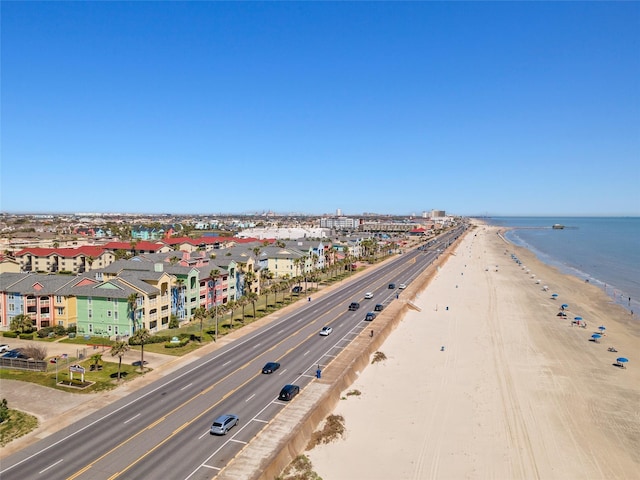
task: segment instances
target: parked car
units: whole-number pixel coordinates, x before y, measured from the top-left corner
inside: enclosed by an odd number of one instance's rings
[[[280,392],[279,397],[278,395],[279,400],[289,401],[293,399],[300,391],[300,387],[296,385],[289,384],[284,386]]]
[[[352,302],[349,306],[349,310],[352,311],[358,310],[360,306],[361,305],[357,302]]]
[[[302,286],[294,286],[292,289],[292,293],[301,293],[303,290]]]
[[[280,363],[276,362],[269,362],[265,364],[265,365],[262,369],[262,373],[265,374],[270,374],[274,372],[278,369],[280,368]]]
[[[27,359],[28,357],[24,354],[22,353],[20,349],[13,349],[15,350],[10,350],[3,354],[2,357],[5,358],[10,358]]]
[[[1,344],[0,347],[0,353],[3,353],[9,351],[10,349],[8,344]]]
[[[376,304],[374,308],[374,311],[378,312],[383,310],[384,309],[384,305],[382,304]]]
[[[376,317],[376,313],[372,312],[368,312],[365,317],[365,321],[373,321]]]
[[[331,334],[332,332],[332,327],[326,326],[325,326],[320,330],[319,335],[323,336],[327,336]]]
[[[395,283],[389,283],[388,288],[391,289],[395,289],[396,287]]]
[[[373,297],[373,293],[371,292],[367,292],[366,294],[365,292],[364,298],[367,299],[372,299]]]
[[[405,289],[406,287],[406,285],[404,284],[399,284],[398,287],[398,289]]]
[[[210,432],[211,434],[220,435],[224,435],[233,427],[237,425],[239,421],[239,416],[232,414],[226,414],[222,415],[215,419],[211,427]]]

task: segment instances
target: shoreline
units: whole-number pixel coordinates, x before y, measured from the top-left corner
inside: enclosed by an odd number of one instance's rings
[[[380,348],[388,360],[368,366],[348,389],[362,392],[358,397],[350,396],[339,402],[333,413],[345,417],[346,435],[341,439],[306,452],[316,471],[324,480],[373,479],[482,478],[586,478],[632,478],[640,467],[640,367],[635,364],[640,341],[640,325],[620,306],[613,303],[602,290],[541,261],[530,250],[499,239],[498,227],[475,223],[476,228],[469,232],[433,280],[414,300],[422,311],[409,311]],[[584,316],[591,328],[572,327],[569,318],[557,317],[560,301],[569,303],[568,314]],[[598,343],[589,341],[594,329],[605,323],[607,333]],[[556,301],[535,282],[539,279],[560,295]],[[617,355],[630,358],[626,370],[613,366]],[[530,273],[510,259],[513,251]],[[615,345],[619,353],[608,352],[607,347]]]
[[[505,235],[504,237],[507,242],[516,247],[526,249],[535,255],[538,260],[547,265],[556,269],[565,274],[570,275],[599,287],[619,305],[634,315],[638,319],[638,312],[640,312],[640,291],[625,291],[625,289],[616,285],[615,281],[606,281],[593,274],[578,267],[573,266],[565,260],[557,258],[550,254],[544,252],[534,245],[524,240],[517,242],[510,239]],[[473,219],[485,225],[499,228],[505,232],[513,230],[536,228],[550,228],[545,227],[509,226],[490,224],[483,219]]]

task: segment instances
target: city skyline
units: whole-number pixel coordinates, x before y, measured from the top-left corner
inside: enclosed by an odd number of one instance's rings
[[[640,55],[639,2],[11,2],[2,2],[2,150],[0,212],[116,213],[208,215],[200,212],[301,212],[305,215],[335,214],[337,204],[346,217],[368,212],[409,216],[436,209],[467,216],[640,216]]]

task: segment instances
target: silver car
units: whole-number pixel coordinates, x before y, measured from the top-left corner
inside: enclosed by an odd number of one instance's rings
[[[233,427],[238,424],[239,420],[239,416],[232,414],[225,414],[215,419],[211,427],[210,432],[211,434],[220,435],[224,435]]]

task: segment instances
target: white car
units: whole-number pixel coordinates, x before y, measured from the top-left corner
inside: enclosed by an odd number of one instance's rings
[[[367,299],[372,299],[373,297],[373,293],[371,292],[367,292],[366,294],[365,292],[364,298]]]
[[[406,285],[404,284],[399,284],[398,287],[398,289],[405,289],[406,287]]]
[[[324,327],[323,327],[319,333],[319,335],[323,336],[327,336],[332,333],[332,327],[326,326]]]
[[[3,353],[9,351],[9,345],[5,344],[1,344],[0,347],[0,353]]]

